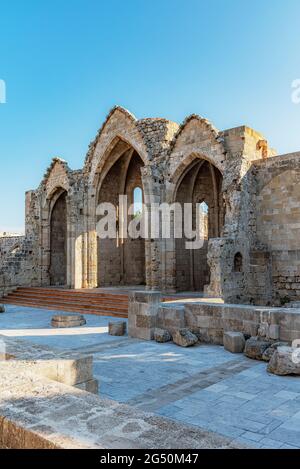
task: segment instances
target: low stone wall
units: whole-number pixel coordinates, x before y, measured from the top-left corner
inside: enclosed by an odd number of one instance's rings
[[[285,341],[292,341],[300,338],[300,311],[287,308],[269,309],[271,308],[258,308],[247,306],[235,305],[185,304],[185,327],[191,328],[199,333],[203,341],[216,344],[223,344],[223,335],[224,331],[229,331],[242,332],[255,337],[261,324],[279,326],[278,331],[278,337],[273,338]]]
[[[223,331],[231,331],[242,332],[251,336],[255,336],[261,324],[268,326],[279,326],[271,329],[275,339],[291,342],[296,339],[300,339],[300,309],[257,307],[245,305],[207,303],[203,302],[171,303],[158,303],[160,296],[158,292],[140,292],[132,293],[129,299],[129,336],[152,340],[155,327],[166,329],[172,334],[175,330],[187,327],[197,333],[203,342],[223,345]]]
[[[0,336],[0,360],[8,360],[17,365],[24,365],[29,370],[38,375],[96,394],[98,393],[98,381],[94,379],[93,372],[93,357],[91,356],[78,354],[77,352],[55,352],[49,348],[42,346],[28,343],[21,340],[3,336]]]

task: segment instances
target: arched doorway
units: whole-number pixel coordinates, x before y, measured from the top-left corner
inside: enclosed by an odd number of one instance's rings
[[[183,207],[185,203],[192,203],[192,220],[193,230],[199,230],[204,243],[201,248],[193,249],[187,249],[186,244],[187,238],[183,237],[175,240],[176,262],[176,289],[179,291],[204,291],[205,286],[209,284],[210,280],[210,273],[207,260],[208,246],[209,239],[219,237],[222,229],[224,216],[221,190],[222,182],[222,176],[219,170],[209,162],[203,159],[195,159],[185,171],[179,181],[176,193],[176,202],[179,202]]]
[[[123,236],[121,228],[121,221],[124,220],[124,214],[120,212],[119,201],[119,195],[127,195],[127,207],[124,207],[128,215],[128,206],[134,205],[133,214],[127,216],[128,223],[136,217],[135,209],[138,205],[138,198],[141,203],[143,199],[143,189],[141,173],[143,162],[137,152],[132,148],[127,148],[108,171],[98,190],[97,205],[109,202],[115,206],[117,215],[117,229],[116,238],[112,239],[107,238],[103,239],[98,238],[98,286],[141,285],[145,285],[145,240],[141,237],[133,239],[132,238]],[[118,143],[112,153],[117,152]],[[125,143],[119,141],[120,145]]]
[[[64,190],[59,196],[55,202],[51,212],[50,227],[50,267],[49,271],[50,275],[50,285],[55,286],[65,286],[67,283],[67,204],[66,200],[67,194]]]

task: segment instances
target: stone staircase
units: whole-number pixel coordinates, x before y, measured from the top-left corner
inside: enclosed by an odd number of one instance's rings
[[[96,292],[92,292],[88,290],[77,290],[54,288],[30,287],[32,288],[20,287],[1,299],[1,303],[6,304],[17,305],[29,307],[70,312],[77,312],[83,314],[92,314],[104,316],[110,316],[124,318],[128,318],[128,294],[124,293],[111,293],[104,291]]]

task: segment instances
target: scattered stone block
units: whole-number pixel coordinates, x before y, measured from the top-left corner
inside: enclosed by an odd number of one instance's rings
[[[260,340],[259,338],[255,337],[251,337],[251,338],[247,340],[245,346],[245,350],[244,352],[247,357],[258,360],[262,360],[262,356],[265,350],[271,346],[271,342],[270,341]]]
[[[243,333],[239,332],[235,332],[229,331],[224,333],[223,337],[224,349],[233,353],[241,353],[244,351],[245,345],[245,339]]]
[[[287,375],[300,375],[300,348],[290,347],[282,346],[284,347],[278,347],[275,351],[271,358],[267,368],[267,371],[274,374],[282,376]]]
[[[198,337],[194,334],[188,329],[184,328],[186,329],[181,329],[176,331],[173,335],[173,342],[177,345],[184,347],[188,347],[194,345],[198,342]]]
[[[56,315],[52,317],[51,323],[52,327],[60,328],[77,327],[82,326],[86,324],[86,321],[83,315],[79,314],[65,314],[61,315]]]
[[[0,313],[4,313],[5,311],[5,309],[4,305],[0,304]]]
[[[108,326],[109,330],[109,335],[116,336],[121,336],[125,335],[126,331],[126,321],[116,321],[112,322],[109,322]]]
[[[162,343],[171,341],[172,339],[171,335],[168,330],[159,328],[156,328],[154,331],[154,340],[157,342]]]
[[[278,347],[282,346],[286,346],[290,345],[286,342],[274,342],[270,347],[265,350],[262,356],[262,359],[267,362],[269,362],[274,353]]]

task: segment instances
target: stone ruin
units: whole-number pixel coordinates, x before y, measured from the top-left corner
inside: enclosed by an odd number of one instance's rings
[[[145,285],[145,289],[167,292],[190,291],[202,291],[208,297],[221,297],[225,302],[280,306],[300,298],[300,152],[278,156],[261,134],[246,126],[219,131],[207,120],[197,115],[191,115],[180,125],[162,118],[137,119],[125,109],[118,106],[112,109],[88,150],[83,169],[74,171],[61,158],[54,158],[38,188],[26,193],[26,236],[18,239],[16,249],[12,240],[10,250],[0,257],[0,292],[3,294],[19,286],[63,286],[80,289],[124,285]],[[153,202],[204,203],[207,208],[204,246],[192,253],[185,248],[183,239],[112,239],[98,240],[96,232],[97,220],[96,207],[101,201],[117,204],[119,194],[127,194],[129,204],[133,201],[136,187],[142,190],[144,203],[148,206]],[[0,237],[0,252],[7,241]]]

